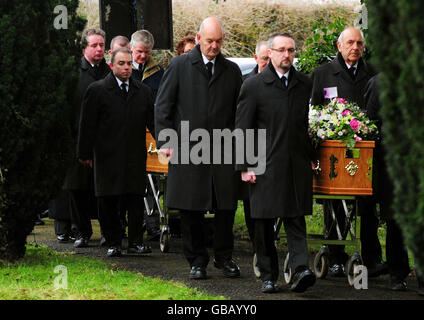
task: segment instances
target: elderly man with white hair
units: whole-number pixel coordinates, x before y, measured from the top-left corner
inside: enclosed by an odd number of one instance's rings
[[[323,105],[329,102],[332,98],[339,97],[358,104],[360,108],[365,109],[365,101],[364,96],[367,83],[376,73],[374,69],[362,59],[365,43],[362,31],[356,28],[348,27],[340,34],[337,44],[338,54],[336,58],[329,63],[316,68],[312,74],[313,85],[311,101],[311,105]],[[377,234],[378,224],[375,201],[370,197],[359,200],[359,213],[361,216],[361,232],[360,236],[362,244],[362,251],[361,253],[364,265],[368,268],[368,276],[376,276],[387,271],[387,267],[382,262],[382,257],[381,248]],[[344,266],[347,260],[347,255],[344,250],[344,246],[338,245],[330,245],[330,275],[337,276],[344,276]],[[336,213],[337,220],[340,226],[344,226],[345,222],[345,217],[341,200],[331,200]],[[326,224],[330,225],[330,209],[325,201],[324,208],[326,220]],[[330,235],[330,239],[337,239],[337,234],[334,227]]]

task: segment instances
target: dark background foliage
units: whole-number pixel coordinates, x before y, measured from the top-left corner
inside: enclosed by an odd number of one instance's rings
[[[394,208],[396,213],[395,217],[401,226],[406,243],[409,248],[413,253],[417,270],[424,276],[424,145],[424,41],[424,20],[422,16],[424,9],[424,2],[417,0],[412,1],[402,0],[366,0],[368,11],[368,39],[372,54],[372,61],[381,73],[380,84],[380,93],[382,104],[383,132],[388,152],[386,159],[388,165],[389,173],[395,183],[395,199]]]
[[[46,209],[48,201],[60,190],[69,157],[70,148],[69,113],[74,89],[77,80],[80,51],[77,41],[77,33],[83,29],[85,21],[76,16],[78,0],[37,0],[29,1],[0,1],[0,69],[2,73],[0,80],[0,246],[0,259],[12,260],[22,257],[25,252],[26,236],[31,232],[35,215]],[[54,29],[53,22],[58,14],[54,14],[55,5],[65,5],[68,11],[68,29]]]

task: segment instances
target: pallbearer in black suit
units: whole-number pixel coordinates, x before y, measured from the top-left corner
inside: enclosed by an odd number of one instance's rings
[[[97,218],[97,208],[96,199],[94,193],[94,177],[93,170],[89,167],[85,167],[79,163],[76,156],[67,173],[64,184],[64,189],[70,192],[62,198],[65,199],[69,198],[70,204],[66,205],[61,204],[57,204],[58,207],[70,208],[71,221],[75,225],[77,236],[74,246],[78,248],[88,246],[88,241],[92,234],[91,218]],[[105,77],[110,73],[110,69],[104,57],[105,45],[105,33],[102,29],[90,28],[83,31],[81,42],[83,53],[77,89],[74,96],[73,109],[70,122],[75,151],[78,137],[78,129],[82,103],[85,92],[90,84]]]
[[[266,141],[261,141],[261,135],[258,134],[259,144],[266,144],[266,166],[264,174],[258,174],[246,165],[237,165],[237,169],[241,172],[241,179],[250,183],[249,188],[251,215],[254,225],[254,244],[262,281],[262,292],[269,293],[278,291],[276,283],[279,274],[278,257],[274,242],[274,218],[282,218],[288,238],[288,245],[290,256],[290,264],[294,273],[291,291],[302,292],[315,283],[315,276],[309,268],[307,245],[305,215],[312,214],[312,169],[313,151],[308,135],[308,117],[311,82],[306,76],[297,72],[292,65],[295,54],[295,41],[288,33],[278,33],[270,36],[268,53],[271,61],[260,74],[246,79],[242,86],[238,102],[236,118],[236,129],[248,130],[266,129]]]
[[[365,47],[364,38],[361,31],[356,28],[348,27],[340,35],[337,44],[339,53],[334,60],[322,66],[316,68],[312,73],[313,87],[311,101],[311,105],[322,105],[327,103],[334,97],[343,98],[349,101],[357,103],[360,108],[365,109],[364,98],[365,88],[370,78],[375,75],[374,69],[361,58]],[[368,276],[376,276],[388,270],[382,262],[382,255],[381,248],[377,234],[378,226],[378,220],[375,201],[372,197],[365,197],[358,201],[361,220],[360,236],[362,245],[361,252],[363,263],[368,269]],[[344,276],[344,266],[348,257],[342,245],[330,245],[330,275],[337,276]],[[340,226],[345,225],[345,216],[341,200],[331,200],[335,211],[336,217]],[[331,213],[328,202],[324,202],[324,209],[326,224],[331,225]],[[334,227],[328,239],[337,239],[337,233]]]
[[[220,21],[215,18],[208,18],[202,22],[197,38],[199,44],[189,52],[173,59],[164,74],[155,105],[155,119],[158,148],[172,160],[168,168],[167,191],[168,189],[167,206],[181,210],[181,225],[184,253],[191,267],[190,279],[205,279],[209,258],[204,231],[204,214],[208,211],[214,211],[215,229],[214,242],[215,266],[223,271],[225,277],[236,277],[240,275],[239,266],[232,260],[234,215],[237,207],[237,179],[233,164],[215,163],[213,156],[199,163],[188,158],[186,163],[183,158],[195,152],[193,142],[188,140],[185,131],[190,135],[197,129],[212,137],[214,130],[227,130],[231,132],[234,128],[237,99],[242,80],[240,70],[236,64],[224,58],[220,51],[224,38],[224,31]],[[171,131],[175,132],[180,143],[178,148],[162,147],[166,141],[161,141],[158,134]],[[219,141],[216,146],[223,156],[226,151]],[[205,153],[213,154],[216,150],[209,144]],[[185,152],[181,152],[186,146],[190,149]],[[181,156],[181,161],[178,156],[173,158],[177,154]]]
[[[104,79],[90,85],[84,98],[81,115],[77,153],[81,162],[88,166],[94,166],[95,178],[95,192],[98,199],[100,224],[109,247],[108,256],[120,256],[122,235],[118,203],[121,199],[128,209],[129,228],[128,233],[129,253],[142,254],[151,252],[151,248],[143,244],[143,196],[145,192],[145,180],[146,158],[145,136],[146,126],[154,133],[153,118],[154,114],[152,93],[148,87],[130,78],[131,74],[132,58],[131,51],[126,48],[120,48],[112,53],[111,67],[113,72]]]

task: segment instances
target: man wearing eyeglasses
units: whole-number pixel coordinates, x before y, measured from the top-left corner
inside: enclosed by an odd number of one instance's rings
[[[262,282],[262,293],[273,293],[279,291],[277,284],[279,269],[278,257],[274,241],[274,220],[282,217],[287,235],[291,269],[294,274],[290,289],[295,292],[302,292],[315,283],[315,276],[309,268],[306,235],[306,225],[304,216],[312,214],[312,170],[311,166],[313,151],[308,136],[308,116],[311,82],[306,76],[297,72],[293,66],[295,54],[295,42],[292,36],[286,33],[275,33],[268,41],[270,62],[261,73],[248,79],[243,83],[239,97],[236,116],[236,129],[266,129],[266,141],[258,141],[266,145],[266,169],[263,175],[243,164],[236,165],[236,169],[241,172],[241,179],[249,184],[249,194],[251,209],[251,215],[254,225],[254,245]]]

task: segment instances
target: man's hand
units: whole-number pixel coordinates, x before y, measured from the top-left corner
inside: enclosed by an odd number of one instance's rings
[[[255,183],[256,183],[256,176],[254,172],[252,171],[245,172],[247,171],[241,173],[241,177],[244,182]]]
[[[79,161],[82,165],[87,166],[89,166],[90,168],[94,167],[92,165],[92,160],[85,160],[79,159]]]
[[[172,158],[173,152],[174,149],[170,148],[161,148],[159,152],[165,156],[168,162],[169,162],[171,158]]]

